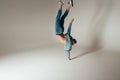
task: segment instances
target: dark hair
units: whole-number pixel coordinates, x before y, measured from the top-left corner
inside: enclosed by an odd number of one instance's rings
[[[77,40],[76,39],[72,39],[72,44],[76,44],[77,42]]]

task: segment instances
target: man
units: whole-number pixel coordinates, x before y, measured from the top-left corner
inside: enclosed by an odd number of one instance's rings
[[[73,18],[69,24],[68,29],[66,34],[63,34],[64,30],[64,21],[68,14],[71,8],[72,6],[73,8],[73,0],[70,0],[68,3],[67,8],[64,14],[62,16],[62,7],[64,4],[62,0],[60,0],[58,3],[59,8],[58,11],[56,18],[55,30],[56,32],[57,38],[61,41],[59,42],[64,43],[64,48],[67,54],[68,59],[71,60],[70,55],[70,51],[72,50],[72,46],[75,44],[76,44],[77,41],[71,36],[71,27],[74,20]]]

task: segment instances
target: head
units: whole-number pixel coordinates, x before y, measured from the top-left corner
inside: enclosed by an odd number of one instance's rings
[[[72,45],[76,44],[77,42],[77,40],[76,39],[72,39]]]

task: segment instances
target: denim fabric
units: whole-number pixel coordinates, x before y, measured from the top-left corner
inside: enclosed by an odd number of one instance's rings
[[[70,52],[72,49],[72,40],[71,31],[72,23],[70,23],[68,29],[67,28],[67,33],[65,34],[66,38],[66,42],[64,46],[65,51],[66,50],[68,57],[69,59],[70,57]]]
[[[70,51],[66,51],[66,54],[69,59],[70,57]]]
[[[62,13],[62,9],[59,9],[56,17],[55,28],[56,35],[58,35],[63,34],[64,30],[64,21],[67,16],[69,12],[67,9],[61,18]]]

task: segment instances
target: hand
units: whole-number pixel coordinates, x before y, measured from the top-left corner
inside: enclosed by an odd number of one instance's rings
[[[72,18],[71,23],[74,21],[74,18]]]

